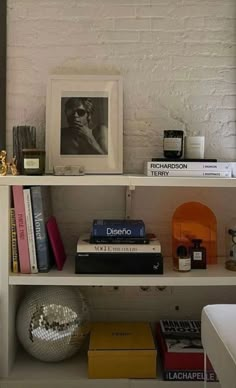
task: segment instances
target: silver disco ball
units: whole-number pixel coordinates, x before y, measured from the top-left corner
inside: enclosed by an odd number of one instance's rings
[[[25,296],[20,305],[17,313],[16,322],[17,333],[19,340],[26,351],[37,359],[47,362],[56,362],[64,360],[70,357],[79,351],[82,343],[89,331],[89,310],[85,299],[82,294],[77,288],[58,286],[42,286],[35,287]]]

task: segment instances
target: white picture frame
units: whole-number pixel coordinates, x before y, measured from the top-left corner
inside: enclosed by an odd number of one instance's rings
[[[122,77],[118,75],[51,75],[48,81],[46,112],[46,173],[53,173],[56,167],[68,168],[69,166],[80,167],[88,174],[119,174],[123,173],[123,88]]]

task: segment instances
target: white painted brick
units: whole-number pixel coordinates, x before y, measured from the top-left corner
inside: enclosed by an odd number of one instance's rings
[[[184,28],[184,20],[181,18],[175,19],[177,18],[167,17],[158,17],[151,19],[151,29],[154,30],[160,30],[167,31],[171,30],[172,31],[179,30],[183,30]]]
[[[137,19],[116,19],[115,22],[115,28],[118,30],[150,30],[150,26],[151,24],[150,20],[146,19],[141,19],[135,18]]]
[[[204,67],[205,68],[191,69],[189,72],[189,79],[192,80],[219,80],[224,79],[223,75],[220,70],[217,69]]]
[[[138,7],[136,9],[136,15],[139,17],[166,17],[170,15],[171,11],[171,7],[167,4],[166,6],[161,6],[163,5],[158,6],[150,5],[152,6]]]
[[[37,125],[40,141],[44,141],[46,88],[48,74],[56,71],[65,73],[70,72],[121,73],[124,79],[124,171],[143,172],[143,161],[153,156],[162,156],[162,139],[163,129],[186,128],[191,133],[206,135],[206,156],[213,157],[217,154],[221,159],[236,158],[236,150],[230,148],[227,142],[222,142],[222,137],[235,135],[235,122],[236,102],[235,88],[236,44],[235,40],[236,4],[234,0],[143,0],[47,0],[8,0],[8,62],[7,85],[7,146],[10,151],[12,147],[12,126],[25,123]]]
[[[235,109],[236,105],[236,95],[232,96],[225,96],[223,97],[222,106],[227,108],[231,108]]]
[[[184,19],[184,25],[186,29],[201,30],[203,29],[207,31],[209,30],[217,31],[221,30],[225,31],[233,31],[235,24],[235,19],[224,18],[219,15],[217,16],[219,17],[212,18],[211,16],[207,17],[197,17],[194,15],[190,15],[192,16],[186,17]]]
[[[105,31],[107,32],[103,32],[100,34],[99,41],[103,42],[124,42],[128,43],[133,42],[139,42],[140,40],[140,33],[137,31]]]
[[[224,97],[220,96],[193,96],[193,95],[188,97],[187,102],[190,106],[195,107],[204,107],[208,109],[211,108],[211,109],[222,107],[223,103]],[[232,102],[231,97],[233,98],[233,96],[227,96],[230,100],[228,101]]]
[[[211,114],[211,121],[222,122],[222,123],[236,121],[236,110],[234,109],[218,109],[218,110]]]
[[[224,57],[205,55],[207,56],[185,56],[187,57],[173,56],[172,59],[173,67],[180,68],[178,67],[197,68],[211,67],[216,68],[228,68],[235,67],[235,57]]]
[[[212,4],[206,3],[204,5],[200,6],[195,3],[195,5],[186,5],[180,6],[175,8],[172,12],[175,17],[182,17],[186,16],[193,17],[191,16],[198,17],[216,17],[216,18],[220,15],[221,17],[230,18],[235,18],[235,14],[232,11],[232,4],[224,4],[224,1],[220,4],[214,4],[212,1]]]

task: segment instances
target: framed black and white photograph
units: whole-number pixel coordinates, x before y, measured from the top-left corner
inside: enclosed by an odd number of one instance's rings
[[[123,99],[122,80],[120,76],[82,75],[55,75],[50,77],[48,85],[47,100],[46,123],[46,164],[47,172],[52,172],[58,167],[83,167],[85,173],[123,173]]]

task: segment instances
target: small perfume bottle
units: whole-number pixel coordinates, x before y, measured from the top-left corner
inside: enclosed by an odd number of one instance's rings
[[[187,248],[185,246],[181,245],[177,247],[177,266],[176,270],[180,272],[187,272],[191,270],[191,259],[187,252]]]
[[[202,241],[201,239],[192,239],[193,247],[190,247],[189,252],[189,253],[191,257],[191,268],[194,269],[206,269],[207,265],[206,258],[206,248],[199,245],[203,242]]]

